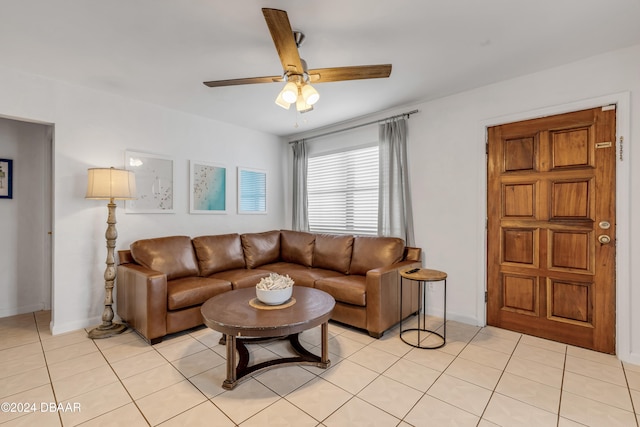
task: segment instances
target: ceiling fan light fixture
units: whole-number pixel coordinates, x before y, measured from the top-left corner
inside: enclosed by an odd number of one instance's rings
[[[284,100],[282,96],[282,91],[277,97],[275,101],[276,104],[281,107],[288,110],[290,107],[291,103],[288,102]]]
[[[296,103],[296,110],[301,113],[305,113],[309,111],[313,110],[313,106],[308,104],[303,96],[303,92],[302,91],[303,87],[300,87]]]
[[[303,97],[299,96],[296,102],[296,110],[301,113],[305,113],[313,110],[313,106],[306,103]]]
[[[298,88],[295,82],[289,80],[285,85],[279,95],[284,101],[290,104],[296,102],[298,95]]]
[[[315,104],[319,99],[319,94],[316,89],[311,86],[311,85],[307,83],[301,89],[301,94],[304,99],[305,103],[311,106]]]

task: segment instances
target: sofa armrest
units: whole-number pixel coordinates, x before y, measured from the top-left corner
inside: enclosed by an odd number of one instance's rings
[[[422,258],[422,249],[420,248],[414,247],[410,247],[406,246],[405,249],[403,260],[406,261],[412,261],[421,262]]]
[[[400,301],[400,279],[399,270],[412,267],[420,267],[421,263],[418,261],[406,260],[392,265],[369,270],[366,275],[366,296],[367,330],[369,334],[375,337],[380,337],[383,332],[400,321],[399,303]],[[403,295],[403,318],[417,311],[417,298],[411,298],[411,292],[407,295]],[[403,290],[409,290],[406,286]]]
[[[137,264],[118,265],[117,274],[116,296],[117,304],[117,312],[121,319],[128,323],[133,328],[146,338],[149,342],[153,343],[154,339],[160,338],[166,335],[167,301],[167,276],[163,273],[143,267]]]

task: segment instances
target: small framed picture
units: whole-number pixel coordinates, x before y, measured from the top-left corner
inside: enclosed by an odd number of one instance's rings
[[[267,214],[267,172],[263,170],[253,169],[238,167],[238,214]]]
[[[13,160],[9,159],[0,159],[0,198],[11,199],[13,198],[12,190],[13,180]]]
[[[125,200],[125,208],[127,213],[174,213],[174,189],[175,177],[174,162],[172,158],[154,154],[130,151],[126,151],[125,156],[125,169],[134,171],[136,176],[137,200]]]
[[[195,214],[225,214],[227,210],[227,193],[226,189],[227,179],[227,168],[221,165],[199,161],[190,160],[190,213]]]

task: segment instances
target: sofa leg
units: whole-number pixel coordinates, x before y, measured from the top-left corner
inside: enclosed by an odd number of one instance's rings
[[[384,333],[384,332],[379,333],[375,333],[370,331],[368,331],[369,335],[374,338],[378,339],[382,337]]]
[[[162,342],[163,338],[164,337],[156,337],[158,338],[154,338],[147,341],[152,345],[158,344],[158,343]]]

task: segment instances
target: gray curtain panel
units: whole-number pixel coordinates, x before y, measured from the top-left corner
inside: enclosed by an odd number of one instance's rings
[[[379,125],[380,167],[380,179],[378,225],[378,235],[404,238],[407,246],[415,246],[412,210],[412,201],[409,183],[409,176],[407,156],[407,126],[405,117],[389,120]]]
[[[307,198],[307,165],[308,157],[305,140],[292,142],[293,158],[293,178],[292,229],[298,231],[308,231],[309,227],[308,221]]]

